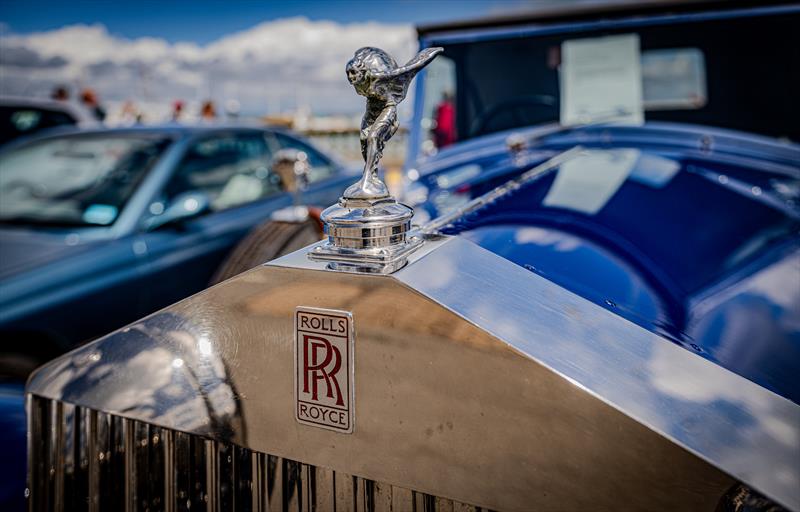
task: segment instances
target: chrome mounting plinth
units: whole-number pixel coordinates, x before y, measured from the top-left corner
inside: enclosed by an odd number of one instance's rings
[[[390,197],[375,201],[341,198],[338,203],[327,208],[321,215],[321,219],[324,223],[327,241],[321,245],[316,246],[308,255],[313,260],[328,262],[328,269],[351,272],[388,274],[398,270],[406,264],[408,255],[422,244],[422,239],[409,233],[414,210]]]

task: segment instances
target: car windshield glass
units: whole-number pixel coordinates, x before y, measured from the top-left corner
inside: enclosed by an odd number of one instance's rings
[[[113,223],[142,178],[170,141],[165,136],[81,135],[46,139],[8,150],[0,155],[0,222],[12,224],[76,225],[109,225]]]
[[[667,121],[720,127],[800,141],[800,126],[789,112],[797,111],[800,76],[789,63],[800,60],[800,32],[795,28],[800,21],[799,13],[777,14],[694,22],[674,21],[639,27],[609,28],[554,34],[537,33],[465,42],[437,41],[434,35],[427,43],[444,47],[444,53],[431,63],[424,76],[420,150],[425,155],[457,142],[509,129],[560,122],[570,107],[564,97],[566,79],[576,73],[565,74],[565,59],[578,45],[588,48],[611,37],[627,37],[635,43],[631,67],[641,81],[641,103],[645,121]],[[584,87],[577,99],[600,92]],[[593,62],[589,61],[581,76],[587,81]]]

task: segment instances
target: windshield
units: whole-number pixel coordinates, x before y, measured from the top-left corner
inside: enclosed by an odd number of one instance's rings
[[[800,108],[796,91],[800,90],[800,78],[795,65],[800,59],[800,13],[784,13],[731,19],[667,24],[542,35],[510,36],[506,39],[454,43],[429,41],[432,46],[443,46],[445,50],[426,70],[423,87],[420,149],[425,155],[457,142],[500,131],[562,121],[566,113],[603,88],[594,86],[590,79],[598,64],[586,50],[608,42],[611,36],[626,36],[635,42],[635,66],[631,64],[637,78],[635,99],[646,121],[658,120],[720,127],[800,141],[800,127],[795,114]],[[583,44],[584,69],[565,69],[565,62]],[[576,105],[568,105],[564,93],[573,90]],[[622,89],[607,81],[603,85],[614,86],[613,92],[619,94]],[[566,83],[577,76],[584,84]]]
[[[34,224],[75,226],[88,225],[109,225],[113,223],[138,184],[169,142],[165,137],[110,135],[96,134],[45,139],[0,153],[0,222],[12,224]]]

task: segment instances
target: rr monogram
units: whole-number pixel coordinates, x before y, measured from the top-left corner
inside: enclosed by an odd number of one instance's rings
[[[336,399],[336,405],[343,406],[344,402],[342,398],[340,385],[337,379],[337,374],[341,367],[341,352],[324,338],[303,333],[303,362],[303,393],[309,393],[309,379],[311,383],[311,390],[312,400],[318,400],[318,385],[320,381],[324,380],[326,387],[326,397]],[[319,361],[320,352],[325,354],[321,361]]]

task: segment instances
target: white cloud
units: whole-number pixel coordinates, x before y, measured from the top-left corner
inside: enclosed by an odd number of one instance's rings
[[[106,102],[120,102],[130,99],[143,103],[169,104],[177,99],[195,103],[209,97],[221,104],[230,99],[237,99],[241,104],[243,113],[256,114],[288,109],[307,103],[315,113],[355,113],[363,109],[363,98],[359,98],[345,79],[344,67],[357,48],[369,45],[383,47],[399,61],[406,62],[417,48],[412,26],[374,23],[341,24],[328,21],[313,21],[303,18],[289,18],[260,24],[247,30],[229,35],[202,47],[190,42],[169,43],[157,38],[126,39],[110,34],[103,25],[76,25],[46,32],[23,35],[5,34],[0,41],[0,94],[47,96],[56,84],[66,84],[74,90],[92,86]]]

